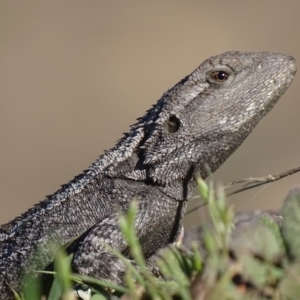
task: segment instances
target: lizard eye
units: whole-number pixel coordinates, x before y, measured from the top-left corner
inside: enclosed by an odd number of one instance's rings
[[[180,126],[180,121],[175,115],[171,115],[165,124],[165,126],[164,126],[167,133],[174,133],[178,131]]]
[[[216,71],[212,73],[212,75],[213,79],[217,81],[218,82],[223,82],[227,81],[228,77],[229,79],[229,74],[227,72],[223,71]]]
[[[211,70],[206,73],[206,78],[209,83],[215,85],[222,85],[227,82],[232,80],[234,76],[231,76],[235,74],[234,73],[231,69],[225,66],[221,67],[220,68]]]

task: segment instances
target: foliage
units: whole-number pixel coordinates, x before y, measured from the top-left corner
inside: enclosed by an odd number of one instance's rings
[[[120,286],[93,278],[71,273],[70,258],[62,251],[56,254],[55,263],[54,281],[47,300],[76,300],[78,294],[84,299],[94,300],[107,299],[167,299],[182,299],[186,300],[195,299],[203,300],[248,299],[258,300],[269,299],[281,300],[300,299],[300,190],[293,190],[287,197],[282,210],[283,219],[278,220],[273,218],[268,214],[260,214],[239,225],[234,226],[235,218],[232,207],[227,206],[222,186],[214,190],[212,180],[207,184],[199,178],[198,183],[199,193],[207,204],[212,221],[201,228],[201,235],[189,251],[177,245],[173,245],[159,251],[156,257],[156,264],[159,269],[160,276],[155,276],[148,268],[135,232],[134,225],[137,208],[137,203],[133,200],[127,215],[120,216],[120,227],[129,245],[134,264],[117,251],[108,247],[110,251],[120,258],[127,267],[127,272],[124,279],[126,285]],[[39,288],[40,284],[38,278],[28,286],[22,295],[16,295],[16,299],[35,300],[41,299]],[[72,292],[72,287],[80,286],[82,290],[78,292]]]

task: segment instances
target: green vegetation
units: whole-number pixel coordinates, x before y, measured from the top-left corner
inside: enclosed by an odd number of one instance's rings
[[[282,222],[277,222],[265,215],[259,215],[251,219],[245,226],[235,228],[233,224],[234,216],[233,210],[226,202],[223,187],[214,189],[212,181],[207,184],[199,178],[198,184],[199,192],[203,200],[207,203],[212,222],[203,226],[203,239],[202,243],[205,255],[201,256],[196,246],[192,246],[192,251],[188,251],[174,245],[161,250],[157,256],[157,264],[162,278],[157,278],[148,269],[135,233],[134,226],[135,215],[137,210],[137,203],[133,200],[127,215],[120,216],[120,227],[130,247],[131,255],[136,263],[132,263],[115,250],[108,248],[126,264],[125,286],[119,286],[96,279],[71,273],[69,257],[62,251],[57,254],[55,260],[55,277],[48,300],[72,300],[77,299],[71,287],[75,285],[82,285],[83,290],[91,289],[83,295],[84,299],[98,300],[103,299],[150,299],[181,299],[185,300],[196,299],[202,300],[243,299],[276,299],[281,300],[300,299],[300,190],[293,190],[288,196],[282,209],[283,217]],[[16,295],[16,299],[35,300],[40,300],[39,281],[37,278],[21,295]]]

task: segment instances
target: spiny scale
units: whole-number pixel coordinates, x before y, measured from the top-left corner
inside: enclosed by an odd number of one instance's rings
[[[22,275],[33,276],[33,271],[45,268],[53,260],[48,244],[54,239],[60,245],[72,242],[67,250],[73,253],[72,266],[73,270],[79,273],[121,283],[126,268],[121,261],[103,247],[103,241],[128,256],[128,248],[118,227],[118,210],[126,211],[130,202],[133,198],[137,199],[139,206],[138,215],[135,226],[144,255],[149,262],[158,249],[176,241],[180,232],[187,202],[192,195],[196,184],[196,176],[200,175],[205,178],[207,164],[213,172],[236,150],[261,119],[275,104],[289,86],[296,72],[295,60],[290,55],[267,53],[228,52],[223,54],[209,58],[191,73],[166,92],[158,102],[118,141],[114,147],[103,155],[88,169],[65,185],[59,190],[20,216],[0,228],[0,299],[14,299],[10,287],[20,293],[22,286]],[[175,126],[165,126],[167,122],[175,122]]]

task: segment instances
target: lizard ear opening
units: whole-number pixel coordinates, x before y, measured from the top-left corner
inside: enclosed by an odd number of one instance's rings
[[[170,134],[174,133],[178,131],[180,127],[180,121],[175,115],[171,115],[164,125],[165,132]]]

